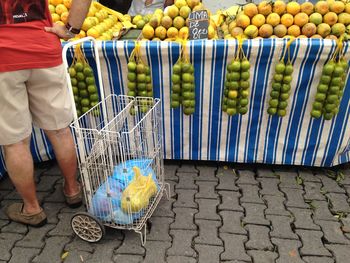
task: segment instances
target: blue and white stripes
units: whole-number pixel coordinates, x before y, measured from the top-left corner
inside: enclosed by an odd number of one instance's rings
[[[334,41],[313,39],[298,39],[291,44],[290,55],[294,68],[291,95],[288,102],[287,115],[283,118],[268,115],[267,112],[270,89],[275,65],[281,57],[286,47],[287,39],[258,39],[244,42],[243,48],[251,63],[250,78],[251,83],[248,114],[230,117],[221,111],[221,103],[227,63],[233,59],[237,51],[237,42],[233,40],[204,41],[187,41],[187,53],[195,68],[196,96],[196,113],[191,116],[185,116],[180,108],[170,109],[171,77],[172,65],[177,61],[180,51],[180,44],[168,42],[143,42],[141,51],[144,61],[148,62],[152,69],[152,79],[154,87],[154,95],[163,101],[162,109],[164,141],[164,155],[166,159],[214,160],[234,162],[321,166],[332,166],[350,161],[350,81],[346,86],[338,115],[331,121],[310,118],[310,113],[323,65],[330,58],[336,47]],[[128,58],[135,45],[133,41],[118,41],[100,43],[101,69],[103,74],[104,90],[106,96],[112,93],[127,94],[127,81],[126,77]],[[52,150],[40,130],[35,129],[31,147],[36,161],[42,161],[53,157]],[[84,44],[84,52],[91,64],[93,60],[90,44]],[[345,47],[346,60],[350,60],[349,43]],[[0,175],[4,170],[3,156],[0,155]]]

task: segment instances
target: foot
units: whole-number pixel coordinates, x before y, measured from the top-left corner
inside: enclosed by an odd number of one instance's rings
[[[77,208],[81,206],[82,204],[83,197],[82,192],[82,188],[80,184],[78,182],[78,190],[72,194],[68,194],[65,190],[65,183],[63,186],[63,193],[65,197],[66,204],[71,208]]]
[[[9,219],[13,221],[31,226],[35,227],[39,227],[45,225],[47,222],[47,217],[45,213],[41,207],[40,211],[35,213],[27,213],[23,211],[24,204],[22,203],[15,203],[13,204],[12,204],[7,207],[5,212]]]

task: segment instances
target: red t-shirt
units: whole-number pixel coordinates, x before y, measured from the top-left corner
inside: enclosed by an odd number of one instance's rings
[[[55,34],[46,32],[43,28],[52,26],[51,14],[49,13],[47,0],[0,0],[0,72],[12,71],[26,69],[41,68],[45,68],[57,66],[62,63],[62,50],[60,40]]]

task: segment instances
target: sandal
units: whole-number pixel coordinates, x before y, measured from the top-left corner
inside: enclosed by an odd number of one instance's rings
[[[40,212],[33,214],[27,214],[23,212],[24,203],[15,203],[10,205],[6,208],[5,212],[9,219],[16,222],[28,225],[34,227],[40,227],[46,224],[47,222],[47,217],[42,208]]]
[[[65,194],[64,189],[63,192],[65,198],[66,204],[67,204],[69,208],[77,208],[81,206],[82,204],[83,197],[82,192],[82,188],[80,184],[79,185],[79,192],[76,194],[70,196]],[[63,190],[64,188],[64,183],[63,185]]]

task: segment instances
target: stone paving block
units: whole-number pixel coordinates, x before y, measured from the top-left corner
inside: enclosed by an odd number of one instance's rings
[[[4,226],[1,230],[1,232],[7,232],[11,233],[26,234],[28,231],[28,227],[26,225],[22,224],[12,221],[10,221],[10,223]]]
[[[16,190],[14,190],[11,192],[2,199],[5,200],[11,200],[10,204],[11,203],[15,202],[13,200],[17,201],[21,201],[22,203],[22,199],[21,197]],[[39,202],[40,203],[44,202],[42,201],[50,194],[47,192],[37,192],[37,194],[36,195]]]
[[[179,167],[179,165],[172,164],[165,164],[166,169],[164,169],[164,177],[167,182],[168,180],[178,182],[179,179],[178,178],[176,175],[177,170]]]
[[[272,251],[274,247],[270,240],[269,233],[270,229],[269,228],[265,226],[251,225],[247,225],[244,227],[248,230],[249,234],[248,236],[249,238],[248,243],[247,241],[245,245],[246,249],[263,250],[268,250]]]
[[[320,178],[316,176],[312,173],[312,171],[301,169],[298,172],[298,173],[300,177],[303,181],[304,183],[307,182],[321,182]]]
[[[178,256],[168,256],[166,260],[167,263],[196,263],[197,261],[196,259],[192,257]]]
[[[171,180],[165,182],[168,184],[169,184],[170,192],[170,198],[174,198],[176,197],[175,188],[177,184],[175,181],[169,181]],[[165,191],[164,194],[164,199],[167,199],[167,196]],[[165,190],[168,191],[168,189]]]
[[[11,221],[7,220],[0,219],[0,229],[9,224],[10,222]],[[3,232],[2,229],[1,232]]]
[[[279,256],[277,260],[276,259],[276,263],[301,263],[305,262],[300,258],[300,255],[298,249],[302,246],[301,242],[296,240],[280,239],[272,238],[272,243],[276,245],[278,249]]]
[[[219,229],[219,232],[225,233],[238,234],[243,234],[241,235],[247,234],[247,232],[244,228],[242,223],[243,213],[239,212],[229,211],[220,211],[219,213],[222,218],[222,225]]]
[[[284,196],[284,194],[279,190],[278,185],[280,181],[276,178],[258,178],[259,183],[260,181],[261,187],[260,194],[263,195],[282,196]]]
[[[198,225],[199,229],[199,236],[198,236],[194,238],[194,242],[197,244],[207,245],[218,246],[222,246],[223,244],[222,240],[217,236],[218,230],[218,229],[221,225],[221,222],[216,221],[204,220],[195,220],[195,223]]]
[[[95,249],[93,253],[90,258],[86,261],[87,263],[104,262],[111,262],[113,259],[113,250],[120,246],[121,242],[122,241],[117,240],[113,242],[111,242],[108,240],[103,240],[103,239],[97,244],[94,245]]]
[[[223,252],[224,248],[220,246],[199,245],[197,243],[195,246],[196,251],[198,251],[198,262],[204,262],[202,263],[209,262],[220,262],[220,254]]]
[[[118,263],[142,263],[143,261],[143,257],[139,255],[129,254],[131,255],[123,254],[118,254],[113,257],[113,262]]]
[[[54,192],[49,194],[44,198],[44,202],[64,203],[65,201],[65,199],[63,193],[63,187],[61,183],[56,183]]]
[[[300,229],[319,230],[320,230],[320,227],[314,223],[311,217],[311,215],[312,211],[309,209],[293,208],[289,208],[295,220],[294,223],[295,228]]]
[[[276,174],[270,169],[262,169],[258,168],[256,173],[258,178],[277,178]]]
[[[309,208],[309,206],[305,201],[303,197],[304,191],[300,189],[284,188],[280,190],[286,194],[286,203],[285,203],[287,207],[308,208]]]
[[[56,161],[53,161],[53,162],[46,170],[42,172],[42,176],[46,176],[44,175],[51,176],[56,176],[61,175],[61,170],[60,172],[59,166],[58,166]]]
[[[279,176],[280,182],[279,187],[282,188],[301,189],[303,188],[301,184],[300,186],[297,182],[297,179],[298,173],[294,171],[276,171],[278,172],[274,172]]]
[[[54,237],[50,237],[46,238],[44,247],[40,254],[33,259],[33,262],[38,263],[48,263],[46,262],[55,263],[61,263],[61,257],[65,244],[69,242],[71,240],[67,237],[63,236],[52,236]]]
[[[196,251],[192,248],[192,242],[194,238],[198,233],[197,231],[185,230],[171,230],[170,233],[172,235],[173,239],[172,245],[167,251],[167,256],[179,256],[196,257],[197,255]]]
[[[250,203],[265,204],[263,200],[261,198],[259,192],[259,187],[256,185],[250,185],[244,184],[239,186],[242,192],[242,195],[240,199],[240,202],[246,203]]]
[[[215,188],[217,184],[217,182],[198,181],[196,181],[196,183],[199,187],[199,192],[195,194],[195,198],[216,199],[214,200],[218,199],[218,195],[215,190]]]
[[[225,233],[221,233],[219,234],[220,238],[224,241],[224,252],[220,254],[220,258],[222,261],[235,260],[239,261],[238,260],[251,262],[251,260],[250,256],[246,253],[245,249],[244,244],[247,240],[247,236],[239,235]]]
[[[317,174],[317,177],[319,177],[323,184],[322,191],[329,193],[343,193],[346,191],[342,188],[341,188],[335,180],[328,177],[324,174]]]
[[[194,197],[197,192],[196,190],[182,189],[176,189],[175,191],[177,194],[177,200],[174,202],[173,207],[179,207],[194,208],[198,208],[198,204],[194,201]]]
[[[305,191],[304,198],[306,200],[325,200],[325,196],[322,194],[321,193],[321,189],[322,185],[321,183],[311,182],[304,182],[304,187]]]
[[[74,214],[66,213],[61,213],[59,214],[58,215],[59,221],[57,225],[49,232],[49,235],[54,236],[71,236],[73,233],[73,231],[71,227],[71,219],[73,215]]]
[[[8,261],[11,257],[11,253],[10,253],[12,248],[16,242],[17,241],[23,238],[23,235],[15,233],[0,233],[0,260]]]
[[[333,221],[337,221],[337,220],[331,213],[328,206],[328,202],[324,201],[312,201],[311,205],[313,209],[313,216],[312,216],[314,220],[324,220]]]
[[[265,214],[268,215],[279,215],[290,216],[290,213],[286,208],[284,204],[285,200],[286,201],[284,197],[282,196],[269,196],[267,195],[262,198],[267,202],[267,209],[265,210]]]
[[[140,255],[144,256],[145,252],[145,248],[141,246],[141,240],[140,235],[133,231],[124,230],[124,239],[121,245],[115,252],[115,253],[120,254],[129,254]]]
[[[57,181],[63,178],[61,177],[63,176],[59,175],[57,176],[41,176],[39,181],[36,186],[37,191],[40,192],[50,192],[55,190],[54,187]]]
[[[166,262],[166,250],[171,247],[171,242],[155,241],[151,241],[147,240],[146,245],[145,243],[146,253],[143,263],[149,263],[162,262]]]
[[[218,167],[217,166],[213,164],[214,165],[199,165],[197,166],[197,170],[199,170],[199,175],[196,179],[196,181],[209,181],[218,182],[218,178],[216,177],[216,173],[218,169]]]
[[[257,185],[260,183],[255,179],[255,175],[254,171],[246,170],[239,170],[238,173],[238,181],[237,179],[236,184],[240,185],[242,184],[246,184]]]
[[[1,178],[0,183],[0,190],[3,191],[1,190],[13,191],[15,189],[14,186],[8,176]]]
[[[48,223],[53,224],[57,224],[58,222],[58,215],[62,209],[66,207],[65,203],[54,203],[46,202],[43,204],[43,208],[47,216]]]
[[[245,218],[244,216],[243,221],[245,224],[249,224],[264,225],[269,226],[270,224],[270,222],[265,218],[264,211],[266,208],[266,206],[264,205],[258,204],[242,203],[242,205],[245,209]]]
[[[345,189],[348,196],[350,196],[350,185],[345,185],[344,188]]]
[[[64,263],[71,263],[86,262],[91,258],[91,254],[85,251],[79,251],[73,250],[75,251],[69,251],[67,256],[64,261]]]
[[[221,219],[219,215],[217,213],[217,207],[219,204],[219,200],[205,199],[196,199],[196,201],[199,205],[199,211],[196,215],[195,213],[195,219],[217,220],[220,221]]]
[[[253,258],[254,262],[265,263],[270,263],[275,262],[276,258],[277,260],[278,254],[275,252],[267,251],[249,250],[246,252]]]
[[[182,163],[178,169],[177,167],[177,173],[185,173],[198,174],[199,171],[197,170],[195,165],[193,164],[187,163],[189,164],[183,163]]]
[[[175,189],[191,189],[199,191],[198,190],[198,185],[195,184],[195,177],[196,179],[197,175],[195,175],[187,173],[178,173],[177,176],[179,177],[179,181],[177,185],[176,183]]]
[[[229,191],[219,191],[218,193],[221,198],[221,202],[218,207],[219,210],[224,210],[241,211],[243,212],[244,211],[243,207],[239,204],[239,199],[241,195],[239,192]]]
[[[24,238],[16,243],[16,246],[28,248],[43,248],[45,244],[45,237],[48,232],[56,226],[52,224],[47,224],[39,228],[37,228],[29,227],[29,231],[24,237]]]
[[[12,256],[9,262],[10,263],[31,263],[32,259],[37,255],[40,253],[40,249],[32,248],[14,247],[11,251]]]
[[[323,235],[322,231],[304,230],[296,230],[296,232],[301,238],[302,244],[303,244],[301,248],[300,249],[300,254],[303,256],[332,256],[331,254],[324,246],[321,239]]]
[[[319,220],[315,220],[315,223],[319,225],[323,231],[325,240],[329,243],[342,244],[350,244],[350,240],[347,239],[344,235],[341,229],[341,226],[339,222],[327,221]]]
[[[327,244],[326,247],[331,251],[334,256],[336,262],[339,263],[348,263],[349,261],[349,257],[350,245],[345,245],[331,244]]]
[[[347,196],[345,194],[335,193],[327,193],[326,196],[330,199],[331,205],[331,210],[335,213],[342,213],[340,212],[350,213],[350,208],[349,204],[347,200]]]
[[[341,217],[342,226],[343,224],[342,228],[342,231],[345,233],[350,233],[350,215],[349,213],[346,217],[342,218]]]
[[[350,169],[349,169],[350,167],[347,167],[347,168],[340,171],[343,173],[344,177],[345,178],[341,180],[340,183],[343,185],[350,185]]]
[[[219,185],[216,186],[216,190],[226,190],[237,191],[240,189],[236,186],[235,182],[238,178],[233,169],[227,169],[219,168],[216,176],[219,180]]]
[[[272,227],[270,234],[271,237],[285,239],[293,239],[298,240],[298,236],[292,231],[291,224],[294,220],[290,217],[282,216],[271,215],[267,215],[266,218],[271,221]]]
[[[90,243],[85,241],[81,239],[77,236],[75,236],[71,241],[69,244],[68,242],[64,248],[65,251],[70,252],[76,251],[83,252],[93,253],[94,251],[93,243]]]
[[[308,263],[334,263],[334,259],[329,257],[325,257],[309,256],[305,256],[301,258],[303,259],[303,260]]]
[[[175,217],[175,213],[172,210],[172,208],[173,204],[176,200],[172,198],[169,200],[165,198],[162,198],[156,208],[153,214],[153,216],[162,217],[169,217],[173,218]]]
[[[170,238],[169,232],[170,224],[174,221],[172,218],[162,217],[152,217],[148,220],[150,221],[152,225],[150,231],[147,235],[147,242],[148,240],[157,241],[171,241],[171,236]]]
[[[174,222],[170,224],[170,229],[180,229],[197,230],[197,226],[194,223],[194,215],[199,212],[198,211],[197,209],[187,208],[174,208],[173,210],[175,213],[176,214]]]
[[[11,190],[4,190],[0,189],[0,200],[3,200],[7,195],[13,191],[13,189]],[[0,184],[1,186],[1,181]]]

